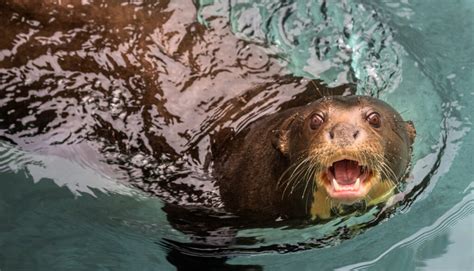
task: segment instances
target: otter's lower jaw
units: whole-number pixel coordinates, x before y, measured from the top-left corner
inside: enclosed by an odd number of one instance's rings
[[[336,161],[321,174],[320,177],[329,197],[333,200],[345,204],[351,204],[359,201],[365,198],[369,192],[372,185],[372,179],[374,174],[372,172],[368,167],[360,165],[357,161],[352,160],[342,159],[343,160]]]

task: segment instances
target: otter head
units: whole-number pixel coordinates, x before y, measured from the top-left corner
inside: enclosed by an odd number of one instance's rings
[[[280,126],[273,145],[290,161],[290,165],[286,172],[281,176],[280,182],[284,188],[283,193],[290,187],[304,183],[304,186],[314,188],[313,199],[313,209],[318,207],[314,205],[322,202],[332,207],[340,204],[349,205],[359,201],[374,202],[395,190],[396,185],[405,175],[409,165],[411,148],[415,135],[415,130],[411,121],[404,121],[401,117],[391,106],[380,100],[365,96],[350,96],[346,97],[326,97],[312,103],[297,111],[298,113],[284,120]]]

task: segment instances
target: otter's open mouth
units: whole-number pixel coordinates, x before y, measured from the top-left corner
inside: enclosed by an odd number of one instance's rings
[[[364,197],[368,191],[368,182],[371,176],[371,172],[369,168],[359,164],[359,162],[352,160],[343,159],[343,160],[336,161],[325,171],[326,183],[326,187],[327,191],[332,198],[338,199],[344,201],[353,201]]]

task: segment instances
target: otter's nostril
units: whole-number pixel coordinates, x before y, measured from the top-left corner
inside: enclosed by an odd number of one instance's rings
[[[359,130],[355,131],[353,134],[353,138],[356,139],[357,138],[359,134]]]
[[[331,140],[334,139],[334,132],[332,131],[330,131],[329,134]]]

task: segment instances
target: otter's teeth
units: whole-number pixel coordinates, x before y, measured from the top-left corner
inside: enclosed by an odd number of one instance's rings
[[[361,185],[360,178],[357,178],[355,183],[352,185],[342,185],[344,186],[339,185],[335,178],[332,179],[332,184],[334,188],[334,190],[339,191],[343,190],[346,191],[359,190]]]
[[[360,178],[357,178],[357,179],[353,187],[354,190],[359,190],[360,186]]]
[[[332,181],[334,189],[337,191],[341,190],[342,188],[337,182],[335,178],[333,178]]]

